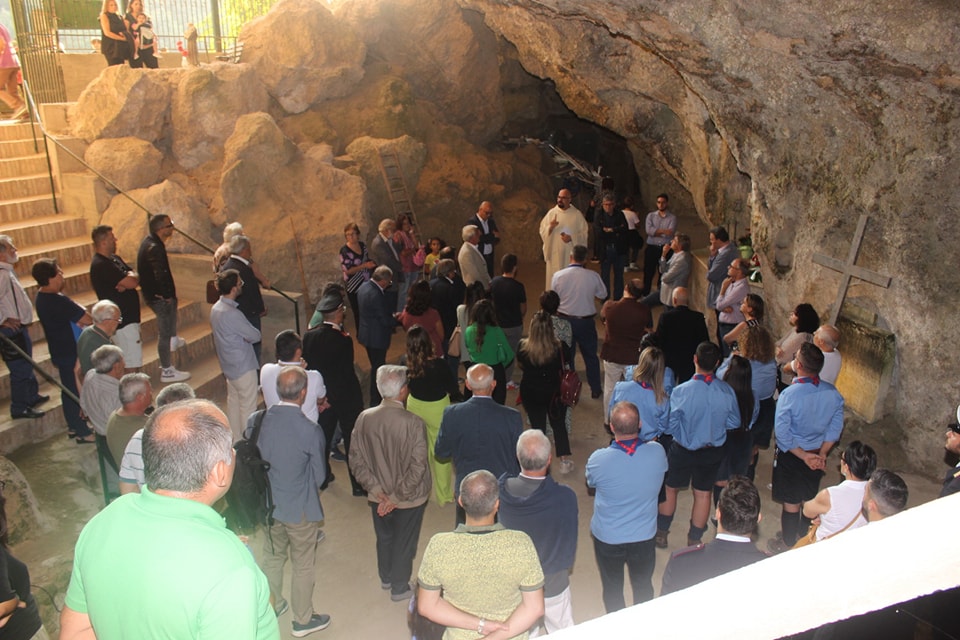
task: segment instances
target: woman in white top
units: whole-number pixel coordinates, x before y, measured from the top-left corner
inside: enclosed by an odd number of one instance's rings
[[[821,490],[813,500],[803,504],[803,516],[820,525],[815,534],[817,542],[846,530],[855,529],[868,523],[861,513],[865,487],[877,465],[877,457],[875,451],[869,446],[857,440],[848,445],[841,455],[840,469],[845,480],[838,485]]]

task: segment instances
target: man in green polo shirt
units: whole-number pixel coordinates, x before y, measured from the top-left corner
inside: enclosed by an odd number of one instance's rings
[[[61,639],[90,638],[100,639],[221,638],[225,640],[278,640],[280,636],[275,613],[270,604],[267,580],[244,545],[210,506],[224,495],[232,482],[234,463],[231,432],[225,416],[213,403],[203,400],[189,400],[161,407],[152,415],[144,430],[142,445],[146,484],[140,494],[123,495],[86,524],[76,545],[73,571],[61,617]]]

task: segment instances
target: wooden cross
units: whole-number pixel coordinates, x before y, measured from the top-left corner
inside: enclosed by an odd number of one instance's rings
[[[866,214],[862,214],[849,251],[846,262],[821,254],[814,254],[812,260],[816,263],[838,272],[842,274],[841,282],[830,320],[830,324],[836,325],[852,277],[886,288],[890,286],[891,278],[878,273],[855,265],[862,241],[868,217]]]

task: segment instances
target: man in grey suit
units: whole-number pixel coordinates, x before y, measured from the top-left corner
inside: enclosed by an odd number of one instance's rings
[[[279,373],[276,384],[280,402],[265,411],[258,442],[263,459],[271,464],[268,473],[275,507],[270,535],[265,543],[261,567],[268,580],[278,617],[288,609],[288,603],[282,596],[283,568],[289,552],[292,567],[291,590],[291,604],[293,611],[292,636],[301,637],[326,628],[330,623],[330,615],[314,613],[313,596],[316,573],[316,550],[320,523],[324,518],[319,496],[319,487],[326,477],[324,439],[322,430],[302,413],[301,406],[307,397],[307,372],[299,366],[287,366]],[[258,413],[250,416],[246,435],[251,435]]]
[[[402,267],[399,256],[399,251],[394,244],[392,239],[396,229],[396,224],[394,220],[390,219],[384,219],[379,223],[378,230],[378,235],[373,238],[370,244],[369,253],[371,258],[380,266],[386,266],[390,268],[393,273],[402,273]]]
[[[486,261],[478,246],[481,235],[479,228],[473,225],[468,225],[462,228],[462,237],[463,243],[458,254],[458,260],[464,283],[468,286],[475,282],[481,282],[486,290],[490,289],[491,278],[487,271]]]
[[[397,324],[394,314],[396,303],[396,292],[390,289],[394,275],[389,267],[381,265],[375,269],[370,280],[361,285],[357,292],[359,319],[358,342],[365,347],[371,367],[370,372],[370,407],[380,404],[381,398],[376,386],[376,370],[385,363],[392,336]]]
[[[496,383],[492,368],[485,364],[476,364],[467,371],[466,385],[474,394],[468,401],[447,407],[444,412],[434,449],[435,456],[443,460],[452,459],[456,472],[455,487],[459,488],[461,482],[469,473],[479,470],[488,470],[498,478],[504,473],[519,475],[520,469],[516,456],[516,445],[523,428],[520,413],[514,409],[500,405],[491,398]],[[464,523],[466,514],[458,500],[457,515],[457,524]]]

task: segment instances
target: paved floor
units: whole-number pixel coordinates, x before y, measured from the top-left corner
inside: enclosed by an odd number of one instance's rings
[[[376,570],[374,535],[366,500],[351,496],[344,462],[333,462],[337,479],[323,495],[326,539],[320,545],[314,601],[317,611],[332,615],[331,627],[311,637],[334,639],[408,639],[405,603],[391,603],[388,593],[381,590]],[[80,527],[103,504],[84,478],[93,477],[94,451],[57,439],[18,451],[12,458],[30,482],[50,526],[48,533],[14,547],[14,553],[29,565],[34,582],[56,593],[65,589],[64,577],[69,571],[70,555]],[[583,467],[590,453],[609,442],[602,428],[601,403],[585,393],[580,405],[575,409],[571,442],[576,469],[568,475],[553,474],[557,480],[572,487],[578,495],[580,514],[578,553],[572,577],[572,595],[575,621],[581,622],[603,615],[599,578],[593,556],[589,525],[593,507],[584,484]],[[758,539],[761,547],[779,530],[779,506],[772,502],[769,489],[771,453],[763,452],[757,478],[763,504],[763,518]],[[669,550],[658,550],[654,583],[657,591],[670,552],[683,547],[692,499],[690,490],[681,493]],[[455,517],[453,504],[440,508],[431,502],[426,511],[414,573],[431,534],[452,529]],[[935,497],[938,485],[930,479],[906,474],[913,506]],[[542,263],[521,264],[521,278],[528,288],[528,297],[535,301],[542,278]],[[48,597],[36,595],[46,620],[56,618]],[[823,487],[840,481],[836,460],[832,457],[831,472],[823,482]],[[291,613],[280,618],[282,635],[289,637]],[[357,360],[361,368],[369,367],[362,349],[357,349]],[[398,332],[390,357],[399,356],[401,339]],[[262,540],[252,540],[255,553],[260,554]],[[508,403],[513,406],[517,392],[508,393]],[[576,366],[583,376],[583,363],[578,357]],[[711,528],[703,539],[711,540],[715,532]]]

